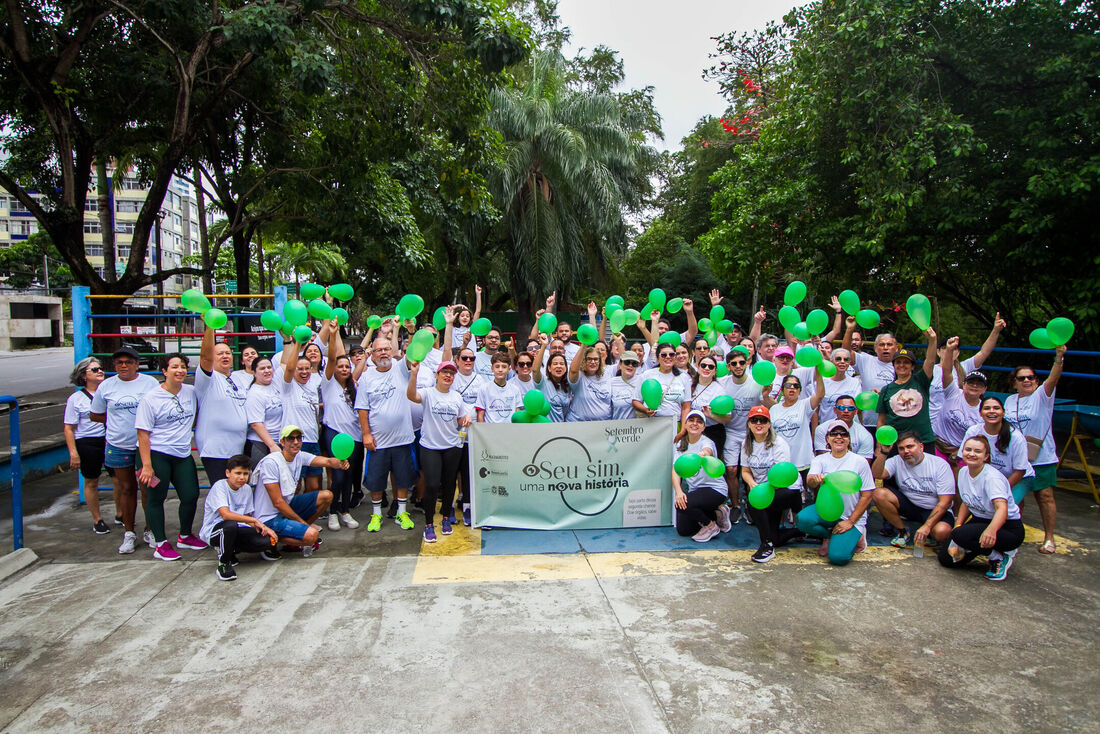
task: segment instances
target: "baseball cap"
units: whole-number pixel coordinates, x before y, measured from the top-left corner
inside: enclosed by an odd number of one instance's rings
[[[437,374],[445,369],[449,369],[453,371],[457,372],[457,367],[455,363],[451,361],[444,361],[437,367],[436,372]]]
[[[698,410],[691,410],[685,417],[684,423],[689,419],[695,416],[705,423],[706,419],[704,414]]]
[[[893,358],[892,361],[895,362],[900,359],[907,359],[915,364],[916,362],[915,355],[907,349],[902,348],[898,350],[898,351]]]
[[[136,361],[140,360],[140,354],[133,348],[128,346],[124,346],[113,352],[112,359],[122,356],[128,356]]]
[[[769,409],[761,405],[758,405],[751,408],[748,413],[747,420],[756,417],[764,417],[770,421],[770,414]]]
[[[826,422],[823,427],[825,435],[828,435],[831,431],[839,429],[845,433],[850,435],[849,426],[843,421],[838,419],[834,419]]]
[[[781,346],[775,350],[774,354],[774,358],[777,358],[781,356],[789,356],[793,359],[795,355],[794,352],[790,347],[786,346]]]
[[[967,382],[973,381],[988,385],[988,379],[986,375],[978,370],[967,373],[964,381]]]
[[[640,361],[636,353],[631,350],[625,350],[620,357],[620,362],[628,362],[639,365]]]
[[[293,424],[289,424],[282,427],[280,434],[280,440],[284,439],[294,433],[304,434],[301,428]]]

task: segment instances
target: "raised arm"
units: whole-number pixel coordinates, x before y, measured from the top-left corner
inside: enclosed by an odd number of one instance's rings
[[[598,329],[598,340],[602,342],[606,340],[608,325],[608,320],[606,312],[606,308],[604,308],[601,313],[602,319],[601,317]]]
[[[852,354],[852,335],[855,331],[856,323],[855,317],[849,315],[845,320],[845,329],[842,341],[841,348],[849,351],[852,355],[851,363],[854,365],[856,361],[854,352]]]
[[[442,362],[453,361],[452,337],[455,314],[453,306],[447,306],[444,311],[445,329],[442,339]]]
[[[959,338],[957,336],[948,338],[946,345],[943,359],[941,385],[946,389],[951,383],[954,378],[954,369],[952,369],[956,364],[958,353]],[[960,380],[960,387],[963,381]]]
[[[579,378],[580,371],[583,364],[584,356],[587,349],[583,347],[577,350],[570,364],[568,374],[568,379],[571,384],[576,384]]]
[[[420,362],[410,362],[410,375],[407,390],[407,397],[411,402],[418,403],[422,402],[421,398],[417,389],[417,377],[420,366]]]
[[[1067,350],[1067,345],[1062,345],[1055,348],[1056,356],[1047,379],[1044,383],[1043,387],[1048,397],[1052,396],[1062,373],[1063,367],[1064,355]]]
[[[337,328],[336,320],[332,318],[331,322],[327,322],[325,326],[329,326],[334,330],[328,342],[328,357],[325,367],[325,375],[326,379],[332,379],[334,373],[336,360],[345,353],[344,347]]]
[[[683,301],[683,310],[687,318],[687,329],[685,333],[687,343],[690,344],[691,342],[698,333],[698,321],[694,313],[693,300],[685,298]]]
[[[762,332],[762,325],[766,317],[766,312],[762,305],[757,313],[753,315],[753,324],[748,335],[752,339],[755,344],[758,340]]]
[[[534,357],[532,378],[537,382],[542,382],[541,373],[544,354],[549,342],[549,337],[545,334],[538,334],[537,338],[540,343],[540,348]]]
[[[284,382],[289,383],[293,380],[294,372],[296,365],[295,353],[297,352],[297,343],[292,339],[287,339],[284,343],[281,360],[283,364],[283,376]]]
[[[995,317],[994,324],[990,333],[981,347],[978,353],[972,358],[975,369],[980,369],[987,359],[990,357],[998,342],[1001,331],[1006,327],[1006,321],[1001,318],[1001,314],[998,312]]]
[[[936,362],[938,357],[937,352],[937,337],[936,332],[930,328],[925,332],[928,338],[928,344],[925,358],[923,366],[923,370],[927,378],[931,380]]]
[[[204,332],[200,348],[199,365],[202,370],[208,373],[212,372],[213,368],[213,352],[215,344],[215,334],[214,329],[209,326],[205,326]]]
[[[825,384],[820,367],[814,369],[814,375],[816,390],[809,398],[811,408],[816,411],[825,396]]]
[[[481,286],[475,284],[475,308],[471,322],[477,320],[480,316],[482,308],[482,290]]]
[[[822,341],[832,342],[842,331],[844,324],[843,312],[837,296],[833,295],[829,304],[830,308],[835,311],[835,316],[832,328],[825,334],[821,336]]]

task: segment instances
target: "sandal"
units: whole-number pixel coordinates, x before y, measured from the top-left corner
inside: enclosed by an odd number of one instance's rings
[[[1056,551],[1054,542],[1051,540],[1047,540],[1038,548],[1038,552],[1042,554],[1054,554]]]

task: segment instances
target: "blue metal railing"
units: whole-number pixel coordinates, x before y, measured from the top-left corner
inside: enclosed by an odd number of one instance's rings
[[[14,550],[18,550],[23,547],[23,522],[22,485],[19,410],[18,402],[15,397],[8,395],[0,395],[0,404],[12,405],[9,414],[9,428],[11,448],[11,467],[12,485],[11,494]]]

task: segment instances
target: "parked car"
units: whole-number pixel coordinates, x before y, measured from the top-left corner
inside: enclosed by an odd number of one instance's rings
[[[159,370],[159,356],[157,356],[158,349],[155,345],[146,340],[132,335],[122,336],[122,342],[123,346],[132,348],[140,354],[138,355],[143,355],[140,361],[142,368],[149,370]]]

